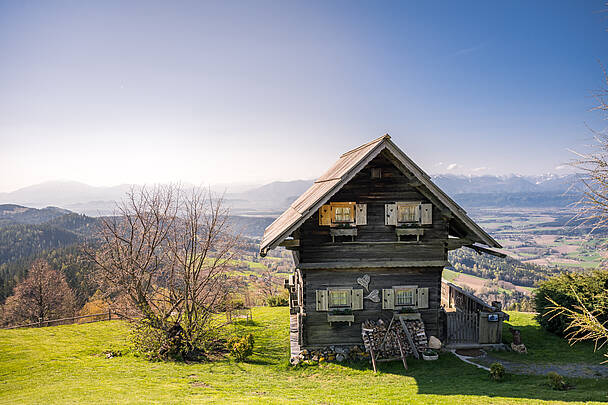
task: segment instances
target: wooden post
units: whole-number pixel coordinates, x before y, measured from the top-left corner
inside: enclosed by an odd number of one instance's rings
[[[408,367],[403,349],[401,341],[398,337],[397,339],[400,351],[402,362],[403,360],[403,364],[406,371],[408,370]]]
[[[111,310],[112,309],[108,308],[108,320],[111,320]]]
[[[365,331],[366,334],[369,342],[370,354],[372,362],[374,373],[377,373],[376,358],[373,348],[373,342],[371,338],[369,336],[369,332]]]

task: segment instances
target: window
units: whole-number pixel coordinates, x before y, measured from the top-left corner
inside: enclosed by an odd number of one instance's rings
[[[331,223],[338,225],[350,224],[355,222],[355,214],[356,202],[330,202],[331,212]]]
[[[334,222],[351,222],[351,208],[349,207],[336,207],[335,211],[335,215]]]
[[[347,289],[335,289],[333,290],[328,290],[329,300],[329,308],[351,308],[351,290]]]
[[[416,202],[417,203],[399,203],[397,207],[397,216],[398,214],[397,221],[400,223],[409,223],[418,222],[419,210],[418,208],[420,203]]]
[[[394,288],[395,293],[394,304],[396,306],[414,306],[416,303],[416,287],[405,287],[399,288]]]

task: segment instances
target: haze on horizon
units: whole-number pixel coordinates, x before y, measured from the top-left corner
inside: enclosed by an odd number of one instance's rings
[[[567,149],[582,150],[591,140],[590,128],[605,126],[589,110],[595,105],[591,93],[601,86],[607,36],[603,1],[573,2],[438,3],[424,2],[179,2],[0,2],[0,177],[0,193],[58,178],[99,186],[133,183],[184,182],[195,184],[224,183],[259,184],[276,180],[311,179],[321,174],[341,153],[388,132],[396,143],[428,173],[483,174],[520,174],[563,173],[563,164],[574,156]]]

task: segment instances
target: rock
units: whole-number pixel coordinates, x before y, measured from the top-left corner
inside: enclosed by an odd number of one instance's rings
[[[299,364],[301,360],[299,357],[291,357],[290,360],[290,364],[293,366],[295,366]]]
[[[339,354],[343,354],[347,353],[347,349],[346,349],[343,347],[336,347],[335,350],[336,353]]]
[[[299,353],[303,356],[306,357],[309,353],[310,352],[306,349],[304,349]]]
[[[523,344],[515,345],[517,344],[511,343],[511,348],[512,350],[521,354],[527,354],[527,349],[525,345]]]
[[[319,363],[325,362],[326,360],[326,358],[324,357],[320,357],[319,359]]]
[[[319,356],[318,354],[314,354],[311,359],[313,361],[317,361],[319,360]]]
[[[329,361],[334,361],[336,358],[336,356],[334,355],[329,355],[327,359]]]
[[[428,342],[428,347],[431,349],[437,350],[441,349],[442,345],[441,341],[437,338],[434,336],[430,336]]]
[[[343,354],[340,353],[336,355],[336,361],[338,362],[342,362],[346,360],[346,356]]]

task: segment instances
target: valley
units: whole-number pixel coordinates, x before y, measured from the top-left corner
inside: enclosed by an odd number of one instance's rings
[[[444,189],[488,232],[503,246],[502,252],[509,256],[504,259],[478,254],[466,247],[449,253],[450,266],[444,271],[443,278],[469,290],[487,301],[500,300],[507,306],[529,301],[536,283],[550,276],[565,271],[582,271],[595,268],[604,260],[604,248],[608,235],[601,232],[591,233],[591,226],[575,219],[576,207],[572,205],[581,195],[571,192],[576,176],[554,177],[489,176],[469,177],[440,175],[432,178]],[[29,263],[37,256],[50,257],[58,266],[69,270],[68,280],[73,287],[83,288],[86,277],[77,268],[75,247],[94,236],[99,222],[96,217],[82,214],[94,212],[95,207],[109,207],[114,201],[101,202],[106,198],[113,198],[126,187],[103,189],[80,189],[78,185],[70,184],[67,193],[62,193],[65,182],[1,195],[5,198],[26,199],[37,202],[34,206],[41,207],[43,201],[60,202],[51,195],[61,195],[67,207],[80,207],[78,214],[62,207],[31,208],[16,204],[0,205],[0,303],[8,296],[17,282],[24,277]],[[265,296],[285,294],[282,285],[293,266],[290,251],[275,248],[266,259],[258,256],[258,245],[265,228],[300,194],[309,187],[311,181],[273,182],[236,193],[227,193],[224,200],[231,210],[230,220],[234,231],[243,236],[244,250],[234,262],[231,272],[235,289],[249,305],[264,303]],[[94,286],[86,286],[82,302],[94,291]],[[86,199],[93,197],[100,199],[87,204]]]

